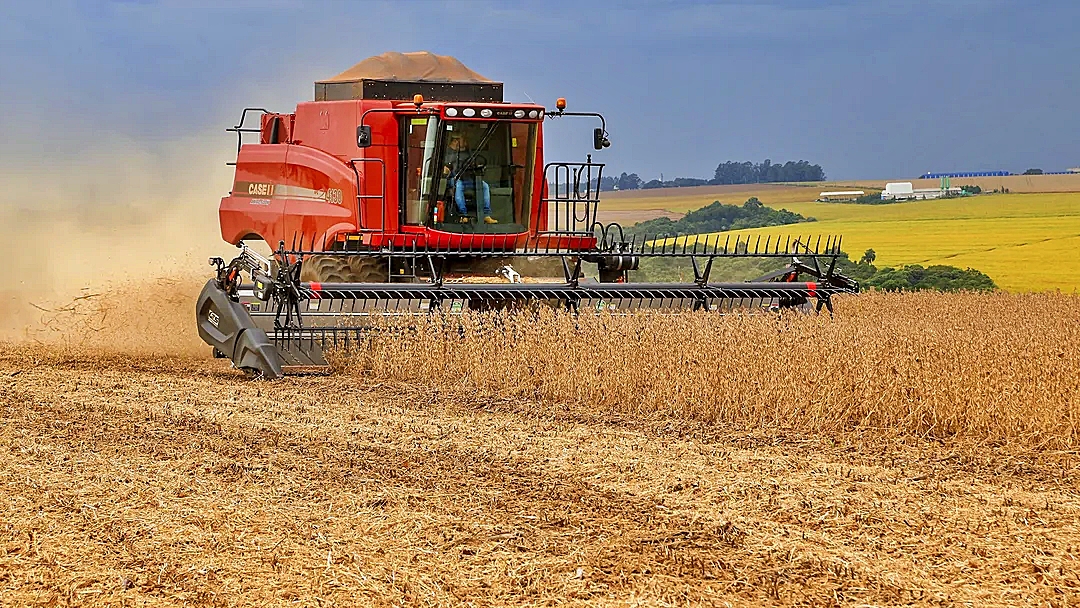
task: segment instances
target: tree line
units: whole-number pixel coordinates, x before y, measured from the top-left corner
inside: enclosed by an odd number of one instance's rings
[[[637,223],[626,229],[626,233],[643,235],[651,238],[662,238],[684,234],[702,234],[816,221],[814,217],[806,217],[785,209],[777,210],[767,207],[756,197],[751,197],[741,206],[724,204],[719,201],[689,213],[677,220],[662,217]]]
[[[671,180],[656,179],[645,181],[637,174],[624,172],[617,176],[609,176],[601,179],[599,185],[600,191],[650,189],[710,185],[752,184],[763,183],[825,181],[825,174],[821,166],[804,160],[786,162],[782,164],[773,164],[771,160],[767,159],[759,163],[728,161],[718,165],[712,179],[678,177]]]
[[[879,268],[875,266],[876,252],[872,249],[867,249],[858,262],[851,261],[846,254],[842,254],[837,266],[840,272],[858,281],[863,288],[871,288],[886,291],[914,291],[925,290],[948,291],[992,291],[997,288],[991,277],[978,270],[970,268],[963,269],[948,265],[934,265],[927,267],[919,265],[907,265],[895,268],[889,267]]]

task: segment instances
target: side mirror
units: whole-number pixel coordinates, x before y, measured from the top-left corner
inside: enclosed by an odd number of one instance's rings
[[[372,146],[372,135],[371,126],[367,125],[357,126],[357,146],[360,148],[366,148]]]
[[[602,128],[595,128],[593,134],[593,142],[595,150],[600,150],[608,147],[611,145],[610,141],[606,136],[606,134]]]

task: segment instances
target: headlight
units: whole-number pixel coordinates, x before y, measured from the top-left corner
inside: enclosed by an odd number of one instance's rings
[[[525,110],[519,109],[514,111],[514,117],[519,119],[524,118],[525,114]]]
[[[462,111],[463,116],[467,117],[471,117],[475,116],[475,110],[472,108],[467,108]]]
[[[490,109],[485,108],[480,111],[480,116],[486,118],[490,118],[492,115],[492,110]]]
[[[534,119],[538,117],[538,113],[536,110],[533,110],[529,111],[528,116],[530,119]]]
[[[447,108],[445,111],[445,115],[450,117],[454,117],[458,115],[458,110],[455,108]]]

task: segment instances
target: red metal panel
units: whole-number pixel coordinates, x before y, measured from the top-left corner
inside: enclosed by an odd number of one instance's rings
[[[308,248],[322,249],[325,244],[336,240],[336,231],[356,232],[358,228],[356,197],[356,177],[349,164],[322,151],[303,146],[290,146],[285,169],[284,187],[280,191],[285,198],[284,229],[286,245],[292,247],[294,242]]]
[[[285,161],[288,145],[248,144],[242,146],[237,158],[234,184],[229,196],[222,198],[219,208],[219,216],[222,238],[233,245],[254,235],[270,243],[275,243],[283,236],[282,221],[284,201],[272,196],[272,186],[284,182]]]

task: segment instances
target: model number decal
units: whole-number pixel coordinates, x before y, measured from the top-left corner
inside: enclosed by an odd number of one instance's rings
[[[208,319],[214,327],[218,327],[220,320],[219,315],[213,311],[208,311]]]

